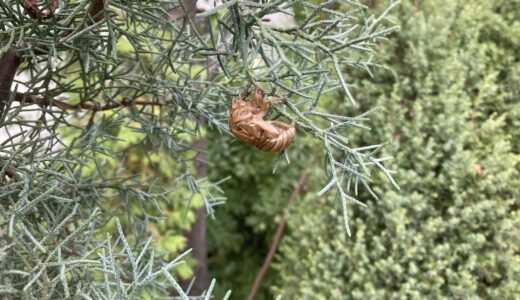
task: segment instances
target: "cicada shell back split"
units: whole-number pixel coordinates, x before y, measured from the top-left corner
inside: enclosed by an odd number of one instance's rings
[[[272,101],[266,101],[262,90],[258,88],[253,91],[249,101],[246,100],[247,94],[243,94],[233,101],[231,108],[231,114],[229,120],[229,126],[230,130],[235,136],[238,139],[254,146],[260,150],[275,153],[279,153],[287,148],[295,140],[296,132],[294,125],[290,125],[276,120],[264,120],[267,114]]]

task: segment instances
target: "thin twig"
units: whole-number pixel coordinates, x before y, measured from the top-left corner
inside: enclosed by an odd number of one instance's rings
[[[285,228],[286,223],[286,219],[283,214],[275,234],[268,253],[264,259],[262,266],[257,275],[248,295],[247,300],[253,300],[255,297],[258,289],[269,267],[273,257],[277,249]],[[309,172],[313,168],[314,164],[312,163],[306,170],[302,172],[299,178],[295,188],[290,196],[288,201],[286,207],[290,207],[296,200],[306,182]]]
[[[55,100],[50,100],[43,98],[36,98],[24,93],[16,93],[14,99],[15,101],[46,106],[54,106],[62,109],[69,110],[79,111],[79,110],[102,111],[114,109],[120,107],[125,107],[133,105],[145,105],[162,106],[167,103],[162,103],[144,99],[137,99],[133,100],[128,98],[123,98],[122,102],[116,102],[108,103],[104,105],[100,105],[99,103],[88,102],[84,102],[76,104],[72,104],[61,101]]]
[[[96,22],[101,20],[103,16],[102,10],[103,12],[104,8],[104,1],[102,0],[96,0],[92,1],[89,13],[90,17]]]
[[[38,4],[36,0],[25,0],[23,4],[28,15],[33,19],[37,19],[40,17],[43,19],[47,19],[51,17],[59,6],[59,2],[58,0],[54,0],[50,3],[49,10],[46,10],[40,11]]]

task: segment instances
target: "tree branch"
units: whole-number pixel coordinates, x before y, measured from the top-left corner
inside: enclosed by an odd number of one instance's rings
[[[133,105],[143,105],[162,106],[168,103],[155,102],[150,100],[138,98],[133,100],[128,98],[123,98],[120,102],[116,102],[108,103],[104,105],[100,105],[99,103],[88,102],[84,102],[76,104],[72,104],[61,101],[55,100],[50,100],[43,98],[36,98],[24,93],[16,93],[14,100],[18,102],[25,103],[41,105],[46,106],[54,106],[66,110],[71,110],[76,111],[83,110],[98,111],[102,111],[114,109],[120,107],[125,107]]]
[[[254,300],[258,289],[269,267],[273,257],[277,249],[285,228],[286,223],[286,219],[283,214],[275,234],[268,253],[264,259],[262,266],[257,275],[248,295],[247,300]],[[291,206],[295,202],[303,187],[307,179],[308,174],[315,164],[313,162],[300,176],[298,180],[297,184],[290,197],[287,203],[287,207]]]
[[[21,59],[12,46],[0,57],[0,116],[3,112],[4,103],[9,100],[11,86],[15,76],[17,70],[21,63]]]

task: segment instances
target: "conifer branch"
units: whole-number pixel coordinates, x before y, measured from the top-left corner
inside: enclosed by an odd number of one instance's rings
[[[134,105],[155,106],[162,106],[168,104],[139,98],[136,99],[124,98],[119,102],[114,102],[101,105],[98,103],[88,102],[84,102],[76,104],[72,104],[57,100],[51,100],[43,98],[34,97],[25,93],[16,92],[14,100],[22,103],[42,105],[43,106],[54,106],[66,110],[70,110],[77,111],[82,110],[99,111],[103,111],[110,110],[121,107],[125,107]]]

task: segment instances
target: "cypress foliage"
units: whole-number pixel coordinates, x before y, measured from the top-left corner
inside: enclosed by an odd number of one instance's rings
[[[369,201],[368,209],[356,208],[353,213],[353,238],[348,238],[333,220],[339,218],[335,210],[324,211],[310,194],[291,211],[289,223],[290,233],[284,239],[276,266],[280,277],[272,291],[300,299],[339,299],[341,294],[350,299],[516,299],[520,293],[520,217],[518,208],[520,203],[520,141],[519,137],[520,113],[520,23],[520,1],[434,1],[404,2],[394,15],[401,29],[381,47],[380,58],[389,69],[375,71],[374,80],[358,74],[356,98],[365,106],[382,105],[386,111],[371,118],[375,124],[371,133],[350,136],[358,143],[379,140],[393,140],[384,152],[396,156],[392,164],[398,173],[397,180],[402,188],[400,192],[394,191],[378,177],[376,192],[380,195],[379,200]],[[369,199],[363,192],[361,199]]]
[[[55,299],[59,298],[134,299],[179,296],[184,300],[189,297],[177,282],[178,276],[190,273],[179,268],[187,254],[177,255],[185,242],[180,234],[194,219],[186,207],[204,205],[206,215],[214,216],[214,206],[224,203],[219,188],[220,178],[210,182],[194,168],[207,127],[228,135],[228,110],[232,99],[255,87],[263,88],[269,96],[286,96],[287,100],[272,106],[278,120],[294,124],[304,136],[305,131],[326,154],[327,188],[340,194],[345,225],[349,230],[347,208],[357,202],[340,179],[349,175],[369,190],[370,170],[391,174],[379,161],[380,144],[360,149],[343,136],[346,129],[363,127],[367,115],[350,117],[328,113],[320,100],[341,90],[353,103],[350,80],[342,68],[369,68],[377,43],[394,29],[385,25],[386,11],[376,17],[366,15],[367,7],[356,1],[327,1],[322,3],[300,0],[259,2],[230,0],[197,14],[194,1],[50,0],[0,0],[0,127],[5,137],[0,144],[0,298],[5,299]],[[298,16],[298,22],[288,27],[275,27],[269,17],[276,13]],[[214,282],[203,292],[205,300],[211,298]],[[353,25],[357,19],[364,21],[358,26]],[[285,151],[279,158],[291,156]]]

